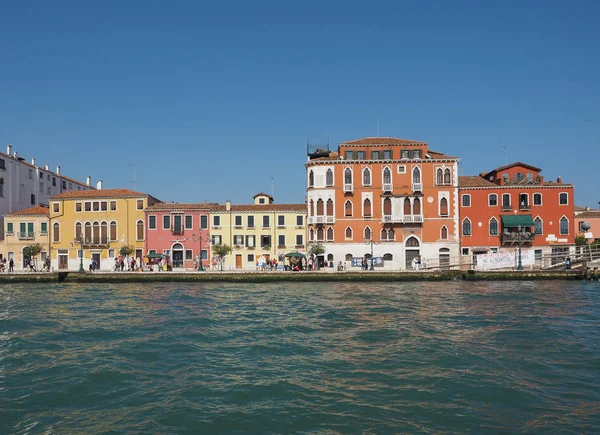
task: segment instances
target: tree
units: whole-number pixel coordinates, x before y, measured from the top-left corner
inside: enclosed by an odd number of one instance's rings
[[[308,248],[308,255],[311,256],[315,256],[316,268],[318,271],[319,267],[319,262],[316,257],[325,253],[325,250],[322,243],[311,243]]]
[[[26,257],[31,257],[32,261],[32,263],[37,265],[36,257],[40,254],[43,249],[43,247],[38,243],[27,246],[23,250],[23,255]]]
[[[579,235],[575,237],[575,244],[578,246],[587,245],[588,243],[586,238],[582,235]]]
[[[222,263],[224,259],[225,256],[232,252],[232,247],[226,244],[218,244],[220,245],[216,245],[212,246],[213,254],[219,258],[220,268],[221,272],[222,270]]]
[[[125,256],[130,256],[134,251],[134,247],[130,245],[125,245],[120,248],[119,253],[122,256],[127,257]]]

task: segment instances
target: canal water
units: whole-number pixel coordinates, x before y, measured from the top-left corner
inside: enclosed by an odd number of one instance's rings
[[[450,282],[434,283],[344,283],[234,284],[20,285],[0,286],[0,434],[50,433],[363,433],[600,433],[600,284],[581,282]]]

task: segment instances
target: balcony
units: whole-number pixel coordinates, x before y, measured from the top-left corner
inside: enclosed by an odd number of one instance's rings
[[[511,205],[507,205],[503,204],[501,207],[501,211],[506,212],[511,212],[513,210]]]
[[[171,230],[172,234],[175,235],[183,235],[184,232],[182,227],[178,228],[174,227]]]
[[[421,183],[413,183],[412,186],[412,191],[415,192],[422,192],[423,188],[423,184]]]
[[[32,232],[19,232],[18,234],[18,238],[21,240],[29,240],[34,239],[34,233]]]
[[[521,211],[529,211],[531,210],[531,206],[528,204],[520,204],[519,209]]]
[[[518,243],[520,242],[525,243],[529,243],[533,242],[535,236],[534,233],[526,232],[518,233],[520,232],[505,232],[501,234],[501,243]]]
[[[401,216],[383,215],[383,223],[423,223],[423,215],[407,215]]]
[[[308,217],[307,218],[307,222],[309,225],[314,224],[315,224],[316,220],[315,217],[310,216]]]
[[[392,192],[392,184],[390,183],[383,183],[383,192]]]
[[[352,193],[353,191],[353,184],[344,184],[344,193]]]
[[[329,224],[333,224],[335,221],[335,217],[333,216],[328,215],[324,218],[326,218],[326,223]]]
[[[316,216],[316,223],[319,224],[323,224],[325,221],[325,216],[321,215],[317,215],[319,216]]]

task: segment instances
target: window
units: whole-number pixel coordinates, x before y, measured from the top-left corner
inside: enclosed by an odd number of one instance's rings
[[[208,250],[203,249],[202,251],[201,249],[201,260],[207,260],[208,258]]]
[[[144,207],[144,201],[140,199],[136,201],[136,209],[138,210],[142,210]]]
[[[171,216],[169,215],[163,215],[163,229],[169,230],[171,227]]]
[[[39,178],[42,179],[43,179],[44,174],[42,173],[44,172],[40,172],[39,174]]]
[[[357,151],[356,154],[356,159],[359,160],[365,160],[365,151]]]
[[[156,228],[156,216],[152,215],[150,216],[148,216],[148,228],[151,230],[155,230]]]
[[[115,249],[110,249],[109,248],[108,253],[109,258],[115,258]]]
[[[380,152],[378,151],[372,151],[371,155],[371,159],[374,160],[379,160]]]
[[[448,200],[445,198],[441,198],[440,201],[440,216],[447,216],[449,215],[448,204]]]
[[[56,178],[54,177],[52,177],[52,186],[56,186]]]
[[[392,151],[390,150],[384,150],[383,153],[383,159],[386,160],[390,160],[392,157]]]
[[[59,203],[57,202],[53,202],[53,212],[55,213],[59,213],[60,207]]]
[[[62,189],[65,190],[67,189],[66,182],[67,181],[62,180]]]
[[[536,206],[541,206],[542,204],[542,194],[540,193],[534,193],[533,196],[533,205]]]
[[[534,220],[534,234],[538,235],[542,235],[543,233],[543,223],[540,217],[536,217]]]
[[[371,217],[371,202],[368,198],[364,200],[363,207],[363,216],[366,217]]]
[[[100,207],[101,211],[107,211],[107,209],[108,205],[106,201],[102,201],[100,204]]]
[[[469,254],[469,248],[462,248],[461,252],[463,256],[468,256]]]
[[[242,235],[234,235],[234,245],[238,246],[242,246],[244,243],[244,236]]]
[[[34,205],[36,204],[36,199],[34,194],[31,194],[31,204]]]
[[[47,195],[50,196],[51,194],[51,188],[49,185],[47,188]]]
[[[559,204],[562,205],[567,205],[568,203],[568,194],[565,192],[563,192],[559,194]]]
[[[351,227],[347,227],[345,231],[345,239],[348,240],[352,240],[353,236],[353,232]]]
[[[383,202],[383,212],[384,216],[387,216],[391,218],[392,212],[392,204],[390,198],[386,197]]]
[[[185,229],[192,229],[193,227],[193,218],[191,215],[187,215],[184,217],[185,223]]]
[[[116,241],[117,239],[117,225],[116,221],[112,221],[110,224],[110,240],[112,241]]]
[[[524,179],[524,174],[519,172],[515,174],[515,181],[523,181]]]
[[[352,255],[353,254],[349,253],[345,255],[345,261],[352,261]]]
[[[442,185],[443,183],[444,178],[443,177],[443,171],[440,167],[436,172],[437,173],[436,177],[436,181],[438,185]]]
[[[329,186],[333,186],[333,171],[330,169],[328,169],[326,173],[326,185]]]
[[[188,249],[186,249],[185,252],[185,260],[192,260],[193,258],[193,254],[192,250]]]
[[[498,198],[497,194],[489,194],[488,197],[488,205],[491,206],[497,206],[498,204]]]
[[[421,182],[420,173],[420,169],[417,167],[416,166],[413,170],[413,183],[419,183]]]
[[[346,217],[351,217],[352,215],[352,202],[349,200],[348,199],[345,203],[345,207],[344,208]]]
[[[445,240],[449,239],[448,238],[448,230],[446,226],[442,226],[441,230],[440,231],[440,239]]]
[[[234,218],[234,226],[238,227],[242,227],[242,216],[238,215],[237,214]]]
[[[413,150],[412,154],[412,158],[414,159],[418,159],[421,158],[421,150]]]
[[[364,239],[367,240],[371,240],[372,236],[372,232],[370,228],[368,227],[367,226],[364,230]]]
[[[323,241],[324,239],[324,231],[322,227],[319,227],[316,233],[317,241]]]
[[[259,204],[265,204],[265,198],[259,198]]]
[[[53,226],[53,242],[55,243],[59,243],[60,241],[60,227],[59,223],[54,223]]]
[[[85,202],[84,205],[84,209],[87,213],[87,211],[91,211],[91,202]]]
[[[102,244],[106,244],[108,241],[108,226],[106,222],[102,222],[100,227],[101,235],[101,242]],[[142,220],[138,221],[142,223],[142,229],[144,225]]]
[[[93,209],[93,211],[98,211],[100,210],[99,201],[95,201],[92,203]]]
[[[309,231],[309,241],[314,241],[314,232],[313,228],[310,228]]]
[[[469,194],[463,194],[462,197],[462,206],[465,207],[470,207],[471,205],[471,198]]]
[[[503,194],[502,197],[502,207],[506,208],[510,208],[511,206],[511,199],[510,194]]]
[[[489,234],[493,236],[497,236],[498,234],[498,221],[494,218],[492,218],[489,223]]]
[[[467,218],[463,220],[462,226],[462,230],[463,236],[471,236],[471,223],[469,219]]]
[[[84,238],[89,242],[91,242],[92,238],[92,226],[90,222],[86,222],[84,228]]]
[[[278,246],[283,247],[286,245],[285,236],[286,235],[281,234],[279,235],[278,236]]]
[[[43,222],[41,223],[40,232],[42,234],[47,234],[48,229],[47,227],[48,223],[47,222]]]
[[[533,181],[533,173],[531,172],[529,172],[526,174],[526,178],[529,183],[532,183]]]
[[[110,210],[112,211],[116,211],[117,207],[117,201],[110,201]]]
[[[298,234],[297,236],[296,234],[296,245],[298,246],[302,246],[304,242],[303,241],[303,236],[302,234]]]
[[[402,150],[401,153],[401,158],[404,159],[408,159],[409,157],[409,151],[407,150]]]
[[[393,255],[390,253],[385,253],[383,257],[384,261],[393,261]]]
[[[397,173],[402,174],[406,173],[406,166],[404,165],[398,165],[397,168]]]
[[[247,235],[246,238],[246,246],[249,247],[254,247],[255,245],[255,236],[253,235]]]
[[[369,169],[367,168],[366,167],[363,171],[363,186],[370,186],[371,184],[371,173]]]
[[[450,169],[446,168],[444,172],[444,184],[446,185],[450,185],[451,183],[451,173]]]
[[[347,168],[346,168],[344,172],[344,184],[352,184],[352,173],[351,169]]]
[[[206,215],[201,215],[200,218],[200,229],[207,229],[208,227],[208,216]]]
[[[5,160],[4,159],[0,159],[0,169],[6,169],[5,162]]]
[[[297,215],[296,218],[296,226],[302,226],[304,225],[303,216],[301,215]]]
[[[221,243],[221,235],[212,235],[211,237],[211,241],[212,245],[220,245]]]
[[[263,215],[262,220],[262,226],[265,228],[269,228],[270,226],[270,220],[268,215]]]
[[[262,248],[271,247],[271,236],[269,235],[262,235],[260,238]]]
[[[353,151],[348,151],[347,149],[344,154],[344,158],[347,160],[352,160],[353,158]]]
[[[214,216],[213,217],[213,227],[219,227],[221,225],[220,216],[216,215]]]
[[[386,184],[391,184],[391,171],[387,166],[383,171],[383,183]]]
[[[334,211],[333,202],[331,198],[330,197],[327,201],[326,206],[326,215],[331,216],[335,215],[334,214]]]
[[[43,193],[44,189],[44,184],[45,183],[41,182],[39,184],[39,192],[42,193]]]
[[[314,185],[314,174],[313,170],[310,170],[309,173],[309,178],[308,183],[309,187],[313,187]]]
[[[328,227],[326,235],[327,237],[327,241],[333,241],[334,239],[334,231],[332,227]]]
[[[248,254],[247,257],[247,261],[250,263],[254,263],[255,259],[254,258],[254,254]]]
[[[285,216],[283,215],[278,215],[278,226],[281,227],[285,226]]]
[[[254,223],[254,216],[248,216],[247,221],[247,226],[250,228],[254,228],[255,224]]]
[[[14,224],[12,222],[8,222],[7,225],[7,231],[6,229],[7,234],[12,234],[14,231]]]
[[[569,233],[569,222],[567,218],[563,216],[560,220],[560,234],[563,235],[568,235]]]

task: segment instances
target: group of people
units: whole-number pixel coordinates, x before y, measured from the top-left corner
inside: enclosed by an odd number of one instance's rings
[[[8,259],[4,258],[0,260],[0,271],[3,271],[1,272],[7,271],[7,260]],[[8,261],[8,272],[14,272],[14,262],[12,258],[9,260]]]
[[[14,261],[12,257],[8,261],[5,257],[0,260],[0,272],[14,272]],[[33,272],[37,271],[35,263],[28,257],[25,259],[24,270]],[[43,262],[43,266],[41,270],[42,272],[47,271],[49,272],[51,263],[49,257],[46,257]]]
[[[412,259],[411,265],[413,270],[418,270],[427,268],[427,263],[425,258],[421,256],[418,256]]]
[[[273,258],[272,260],[263,256],[262,256],[256,260],[256,270],[267,271],[269,271],[276,270],[278,264],[277,259]]]
[[[130,257],[118,256],[120,257],[115,258],[114,271],[124,271],[127,266],[127,271],[136,271],[137,263],[135,257],[128,258]],[[91,264],[95,263],[94,259]],[[94,271],[91,268],[90,271]],[[94,269],[95,271],[95,266]]]

